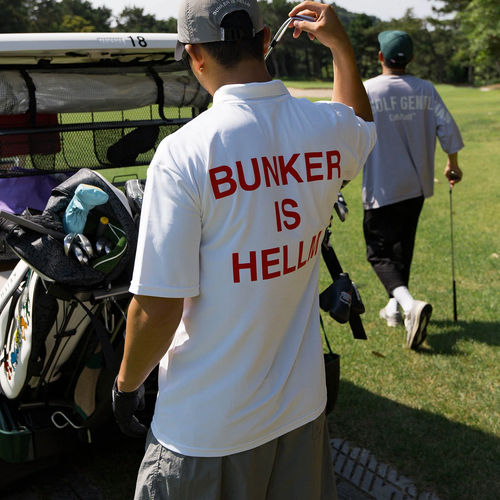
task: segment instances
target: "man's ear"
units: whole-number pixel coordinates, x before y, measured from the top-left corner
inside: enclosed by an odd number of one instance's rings
[[[266,54],[268,52],[270,43],[271,41],[271,31],[269,27],[270,26],[265,25],[264,28],[264,54]]]
[[[193,71],[198,75],[202,73],[205,61],[205,58],[202,50],[199,44],[188,44],[184,46],[187,53],[188,53],[191,59],[191,67]]]
[[[384,57],[381,51],[379,51],[378,55],[378,59],[380,62],[384,62]]]

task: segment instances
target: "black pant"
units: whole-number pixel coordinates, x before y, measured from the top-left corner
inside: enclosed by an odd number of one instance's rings
[[[365,239],[367,247],[367,258],[391,298],[394,289],[400,286],[408,286],[418,220],[424,203],[424,198],[422,196],[375,209],[365,210],[363,226]]]

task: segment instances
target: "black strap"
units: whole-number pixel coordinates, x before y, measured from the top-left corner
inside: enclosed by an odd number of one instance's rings
[[[329,240],[330,232],[331,231],[327,230],[321,247],[321,251],[324,261],[331,276],[334,282],[343,271],[339,261],[333,248]]]
[[[113,372],[118,373],[119,367],[115,353],[110,340],[104,327],[92,311],[80,300],[76,296],[71,297],[78,302],[85,311],[89,317],[100,342],[102,351],[105,359],[107,368]]]
[[[334,356],[334,354],[332,350],[329,342],[327,337],[323,321],[321,314],[320,315],[320,323],[324,338],[328,349],[328,353],[332,356]]]
[[[351,312],[349,318],[349,324],[353,335],[355,339],[362,340],[367,340],[367,337],[360,315],[355,313]]]
[[[342,272],[342,268],[334,250],[329,240],[331,233],[327,228],[321,247],[322,256],[334,282]],[[351,310],[349,318],[349,322],[354,339],[365,340],[368,338],[367,337],[360,315],[355,313]]]
[[[168,121],[164,114],[164,92],[163,81],[156,71],[153,67],[149,66],[148,71],[154,80],[156,84],[157,88],[157,99],[156,103],[158,106],[159,114],[162,120]]]
[[[232,41],[236,41],[240,40],[244,38],[249,39],[253,38],[255,36],[255,32],[253,28],[221,28],[221,31],[224,37],[220,40],[227,42]]]

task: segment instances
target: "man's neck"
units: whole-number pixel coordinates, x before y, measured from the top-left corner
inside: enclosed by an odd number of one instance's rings
[[[273,81],[268,72],[264,62],[257,61],[244,62],[238,65],[237,67],[226,70],[219,67],[218,70],[209,81],[203,82],[207,85],[206,89],[212,96],[221,87],[225,85],[236,84],[261,83]]]
[[[382,74],[386,76],[401,76],[406,74],[406,68],[398,69],[400,68],[388,68],[387,66],[383,65],[383,72]]]

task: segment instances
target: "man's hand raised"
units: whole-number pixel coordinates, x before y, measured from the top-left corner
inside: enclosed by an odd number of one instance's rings
[[[317,38],[320,42],[331,50],[333,58],[334,72],[334,81],[332,101],[339,102],[352,107],[357,116],[367,121],[373,121],[373,117],[370,103],[357,69],[354,52],[346,32],[333,8],[328,5],[309,1],[305,1],[293,8],[288,16],[292,17],[300,15],[316,18],[314,22],[305,20],[295,20],[290,24],[294,29],[293,37],[297,38],[302,31],[307,32],[311,39]]]

